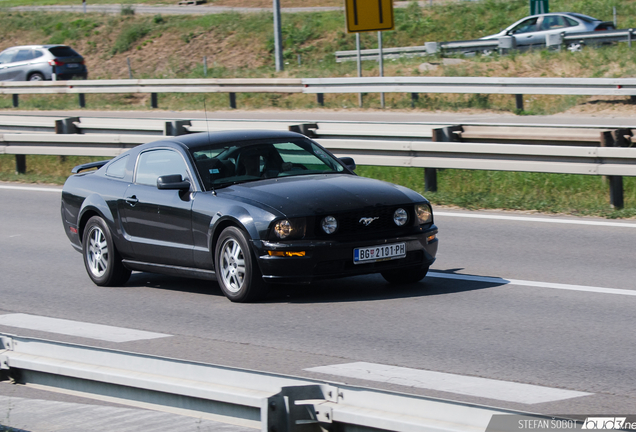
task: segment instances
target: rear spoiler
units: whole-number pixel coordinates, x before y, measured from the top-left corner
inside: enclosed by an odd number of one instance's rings
[[[72,169],[72,174],[76,174],[82,171],[90,169],[95,168],[99,169],[100,168],[110,161],[111,160],[102,160],[104,161],[100,161],[88,163],[76,166]]]

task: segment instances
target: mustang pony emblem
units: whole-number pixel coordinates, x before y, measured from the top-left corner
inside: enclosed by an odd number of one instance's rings
[[[359,220],[359,223],[363,223],[365,226],[369,226],[373,221],[379,219],[379,217],[364,217]]]

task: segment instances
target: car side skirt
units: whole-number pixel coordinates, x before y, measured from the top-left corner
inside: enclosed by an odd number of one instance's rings
[[[130,260],[125,259],[121,261],[125,267],[131,270],[162,274],[181,277],[188,277],[197,279],[210,280],[216,281],[217,279],[215,272],[211,270],[202,269],[167,265]]]

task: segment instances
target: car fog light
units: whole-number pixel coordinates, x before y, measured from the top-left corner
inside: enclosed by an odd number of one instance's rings
[[[289,220],[284,219],[276,223],[276,224],[274,228],[275,233],[278,238],[283,239],[287,237],[291,234],[293,230],[292,225]]]
[[[431,207],[427,204],[418,204],[420,205],[416,205],[415,209],[419,224],[424,224],[432,222],[433,217],[432,216],[432,212]]]
[[[322,220],[321,224],[322,228],[327,234],[331,234],[335,232],[337,230],[338,224],[338,223],[335,217],[331,216],[327,216]]]
[[[407,212],[403,209],[402,208],[398,208],[394,213],[393,219],[394,221],[397,226],[402,226],[406,224],[408,220],[408,216]]]

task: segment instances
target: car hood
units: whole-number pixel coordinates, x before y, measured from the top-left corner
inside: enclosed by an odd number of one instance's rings
[[[421,195],[407,188],[382,181],[346,174],[329,174],[327,175],[311,175],[288,177],[245,183],[217,190],[219,196],[255,203],[274,209],[287,217],[298,217],[316,214],[339,213],[364,208],[405,204],[426,201]]]

